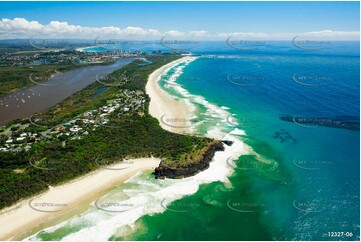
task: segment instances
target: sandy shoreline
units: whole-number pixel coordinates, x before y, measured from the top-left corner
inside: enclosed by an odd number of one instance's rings
[[[15,205],[1,211],[0,218],[1,229],[0,230],[0,240],[8,240],[15,239],[28,231],[61,215],[71,210],[84,203],[89,203],[101,193],[113,187],[117,184],[122,183],[140,171],[155,169],[160,164],[160,159],[152,158],[139,158],[141,159],[127,160],[126,164],[121,163],[106,168],[100,169],[75,180],[60,186],[52,187],[47,191],[35,197],[21,201]]]
[[[180,100],[175,99],[160,87],[158,83],[162,74],[164,74],[167,70],[189,58],[193,58],[188,56],[187,56],[167,64],[156,70],[148,76],[148,81],[146,87],[146,93],[150,96],[151,100],[149,107],[149,113],[154,117],[158,119],[162,128],[171,132],[178,133],[190,133],[189,119],[192,117],[192,113],[188,105]]]
[[[48,223],[73,210],[77,207],[87,205],[103,193],[116,185],[125,181],[139,172],[154,169],[159,165],[161,159],[151,158],[142,158],[140,159],[128,160],[126,164],[119,163],[110,167],[112,169],[100,169],[91,173],[62,185],[54,187],[50,187],[49,190],[39,195],[22,201],[8,208],[3,209],[0,213],[0,222],[1,226],[0,235],[0,240],[12,240],[17,239],[43,224]],[[187,124],[191,114],[190,108],[184,102],[177,100],[160,88],[158,81],[161,75],[169,69],[190,57],[184,57],[163,66],[149,75],[146,87],[146,91],[151,99],[149,113],[160,121],[161,127],[171,132],[180,133],[184,133],[190,130]]]

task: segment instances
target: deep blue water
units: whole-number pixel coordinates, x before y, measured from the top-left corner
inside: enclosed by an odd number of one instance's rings
[[[212,200],[222,203],[229,197],[241,203],[252,201],[248,204],[264,205],[262,211],[252,216],[246,213],[236,214],[223,209],[205,208],[192,211],[198,215],[192,217],[192,221],[179,225],[176,232],[177,236],[170,234],[164,234],[163,239],[197,239],[262,240],[266,239],[283,240],[359,240],[360,160],[360,131],[325,127],[306,126],[291,122],[286,122],[279,119],[280,115],[320,118],[348,116],[352,119],[360,120],[360,75],[359,42],[332,42],[315,51],[299,48],[290,42],[269,42],[252,50],[240,50],[233,48],[222,42],[212,43],[200,43],[192,48],[191,52],[201,57],[187,66],[176,82],[192,94],[203,96],[207,101],[217,105],[228,107],[238,124],[234,126],[233,117],[227,121],[236,128],[245,130],[247,135],[241,138],[259,154],[267,159],[275,161],[278,165],[276,170],[241,157],[236,163],[238,167],[230,178],[233,189],[227,192],[220,192],[220,185],[216,183],[202,186],[198,192],[192,196],[185,198],[180,202],[198,201],[212,195]],[[145,216],[140,222],[152,231],[157,229],[153,226],[174,217],[166,213],[152,217]],[[195,226],[204,222],[208,225],[198,230],[195,235],[189,227],[189,222]],[[330,236],[330,232],[345,232],[340,238]],[[134,236],[138,239],[148,239],[153,238],[143,234]],[[162,225],[171,230],[171,225]]]
[[[230,165],[234,171],[228,178],[231,183],[216,181],[201,184],[197,192],[183,197],[178,195],[200,182],[195,178],[179,180],[155,180],[150,174],[142,174],[115,188],[116,201],[122,201],[123,197],[146,202],[143,206],[125,213],[103,213],[91,206],[87,212],[53,228],[40,232],[36,239],[66,239],[70,240],[104,238],[114,240],[327,240],[360,240],[360,234],[360,172],[360,131],[311,125],[282,121],[279,117],[283,115],[318,118],[343,117],[360,121],[360,77],[359,42],[331,42],[316,50],[309,50],[296,47],[290,42],[270,42],[251,50],[241,50],[232,48],[223,42],[196,43],[190,51],[200,57],[188,64],[182,63],[172,69],[161,78],[166,82],[159,81],[162,88],[177,97],[187,99],[196,105],[196,122],[200,122],[195,132],[204,135],[221,127],[227,134],[234,129],[244,130],[247,135],[238,134],[240,139],[255,151],[240,157],[233,165],[221,163],[220,167]],[[166,48],[158,43],[148,43],[137,46],[132,44],[133,50],[152,51]],[[158,200],[164,196],[171,199],[176,196],[178,200],[165,209],[159,210]],[[191,94],[177,93],[177,85],[168,85],[168,81],[173,81],[176,75],[176,82]],[[202,105],[203,100],[199,96],[218,107]],[[119,225],[129,222],[133,227]],[[125,46],[112,46],[113,50]],[[105,50],[96,46],[95,51]],[[174,212],[180,208],[186,212]],[[225,117],[225,113],[233,116]]]
[[[309,45],[311,46],[296,44],[290,40],[288,41],[264,41],[264,43],[255,46],[251,45],[239,45],[224,41],[196,41],[187,45],[183,44],[162,44],[164,41],[141,42],[137,41],[131,42],[130,40],[128,44],[115,45],[117,44],[100,45],[87,48],[84,50],[89,51],[101,52],[121,50],[126,51],[134,51],[138,50],[146,52],[157,51],[184,51],[191,52],[195,54],[212,55],[219,55],[226,54],[239,55],[250,54],[254,55],[263,54],[282,55],[286,54],[291,55],[309,55],[322,56],[326,55],[333,56],[344,56],[348,57],[352,56],[357,57],[359,56],[359,41],[329,41],[328,43],[322,44],[322,43],[317,46]],[[239,47],[246,47],[242,50],[236,49]],[[308,47],[312,48],[315,47],[315,50],[309,50]],[[230,45],[234,47],[233,49]]]
[[[258,173],[263,179],[255,178],[248,186],[249,190],[259,190],[260,194],[274,209],[262,218],[269,227],[275,239],[336,240],[355,239],[359,238],[359,205],[360,135],[359,130],[349,130],[325,127],[303,126],[296,123],[283,121],[278,118],[283,114],[302,117],[325,117],[348,116],[358,120],[360,116],[360,67],[358,43],[336,43],[327,49],[315,51],[295,50],[288,46],[276,45],[260,50],[245,52],[233,50],[219,52],[205,51],[201,53],[207,56],[202,57],[187,66],[178,82],[191,93],[203,96],[207,100],[220,106],[227,106],[238,121],[238,128],[246,131],[247,135],[244,139],[258,153],[277,161],[284,180],[279,180],[282,185],[263,184],[262,179],[271,180],[270,174],[263,175],[261,169]],[[354,237],[330,238],[328,232],[352,232]],[[292,201],[292,206],[282,205],[285,195]],[[235,176],[245,176],[236,172]]]

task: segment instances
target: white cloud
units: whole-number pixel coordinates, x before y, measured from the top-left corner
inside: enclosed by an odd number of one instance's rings
[[[68,22],[52,21],[46,25],[42,24],[37,21],[32,21],[22,18],[16,18],[12,19],[3,18],[0,22],[0,39],[13,38],[28,38],[32,36],[35,38],[86,38],[92,39],[99,35],[103,39],[109,38],[120,39],[155,40],[167,36],[174,38],[208,40],[223,40],[230,37],[234,39],[240,39],[245,40],[249,39],[272,40],[289,40],[297,36],[300,38],[337,40],[360,40],[360,31],[340,31],[328,30],[314,31],[302,33],[268,33],[246,32],[211,33],[205,30],[197,30],[188,32],[184,32],[177,30],[171,30],[163,32],[156,29],[146,29],[135,26],[130,26],[123,28],[113,26],[97,27],[89,27],[69,24]]]
[[[123,29],[114,26],[100,27],[85,27],[77,25],[72,25],[66,22],[52,21],[49,24],[43,25],[36,21],[29,21],[23,18],[16,18],[12,20],[4,18],[0,21],[0,38],[17,38],[34,36],[44,38],[93,38],[100,35],[104,37],[120,38],[128,36],[132,37],[161,35],[160,31],[153,29],[142,29],[144,28],[130,26]]]
[[[12,20],[4,18],[3,18],[1,22],[0,23],[0,29],[3,31],[20,31],[18,32],[27,31],[35,31],[39,30],[44,26],[39,23],[40,22],[34,21],[27,21],[26,19],[22,18],[15,18]]]
[[[148,32],[145,30],[139,27],[128,27],[124,29],[121,34],[126,35],[132,35],[137,36],[135,35],[140,35],[142,36],[147,35]]]
[[[339,31],[325,30],[321,30],[323,31],[319,31],[307,32],[301,35],[303,36],[307,36],[323,38],[334,38],[355,39],[359,38],[360,34],[360,32],[356,31]]]
[[[153,36],[160,36],[161,34],[161,32],[155,29],[149,29],[149,34]]]
[[[201,30],[203,31],[190,31],[189,34],[190,36],[203,37],[210,37],[210,34],[209,36],[208,31],[207,31]]]
[[[185,33],[175,30],[172,30],[165,32],[165,35],[170,35],[168,36],[177,37],[184,36],[185,34]]]

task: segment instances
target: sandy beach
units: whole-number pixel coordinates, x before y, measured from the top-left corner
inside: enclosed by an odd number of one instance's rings
[[[149,113],[154,117],[158,119],[162,128],[171,132],[178,133],[186,133],[190,131],[189,123],[192,113],[190,109],[185,102],[181,100],[177,100],[161,88],[158,83],[162,74],[166,73],[169,69],[178,64],[191,57],[187,56],[167,64],[156,70],[148,76],[148,81],[146,87],[146,93],[150,96],[151,100],[149,107]]]
[[[11,207],[5,209],[0,212],[0,222],[1,226],[0,235],[0,240],[14,240],[44,224],[47,224],[65,214],[70,212],[80,206],[88,206],[90,202],[94,200],[116,185],[125,181],[136,174],[138,172],[155,169],[160,163],[160,159],[152,158],[144,158],[140,159],[129,160],[124,164],[120,163],[109,167],[100,169],[63,185],[53,187],[49,187],[49,190],[37,196],[19,202]],[[167,70],[190,57],[183,57],[164,66],[156,70],[149,76],[146,88],[146,93],[151,97],[150,108],[150,114],[159,120],[161,127],[171,132],[182,133],[189,131],[189,127],[186,125],[191,114],[190,108],[181,100],[177,100],[160,88],[158,82],[160,78]]]
[[[81,205],[88,204],[100,195],[117,184],[122,183],[139,172],[146,170],[151,170],[156,168],[160,164],[160,159],[152,158],[142,158],[140,159],[128,160],[124,163],[120,163],[112,166],[102,168],[66,184],[54,187],[50,187],[49,190],[33,198],[24,200],[11,207],[5,209],[1,211],[0,218],[1,229],[0,230],[0,240],[10,240],[15,239],[30,230],[44,223],[46,223]]]

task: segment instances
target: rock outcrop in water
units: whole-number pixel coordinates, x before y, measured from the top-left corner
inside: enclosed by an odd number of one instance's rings
[[[334,128],[339,128],[353,130],[360,130],[360,121],[359,117],[347,116],[325,117],[298,117],[286,115],[279,116],[279,117],[282,121],[291,122],[292,122],[301,126],[308,127],[320,126]]]
[[[224,151],[224,144],[230,146],[234,143],[232,141],[222,140],[223,141],[218,141],[213,144],[209,146],[202,158],[202,159],[195,163],[191,164],[187,167],[170,167],[164,164],[163,160],[159,166],[155,169],[154,174],[157,179],[171,178],[172,179],[179,179],[192,176],[200,172],[209,168],[209,164],[212,160],[216,151]]]

